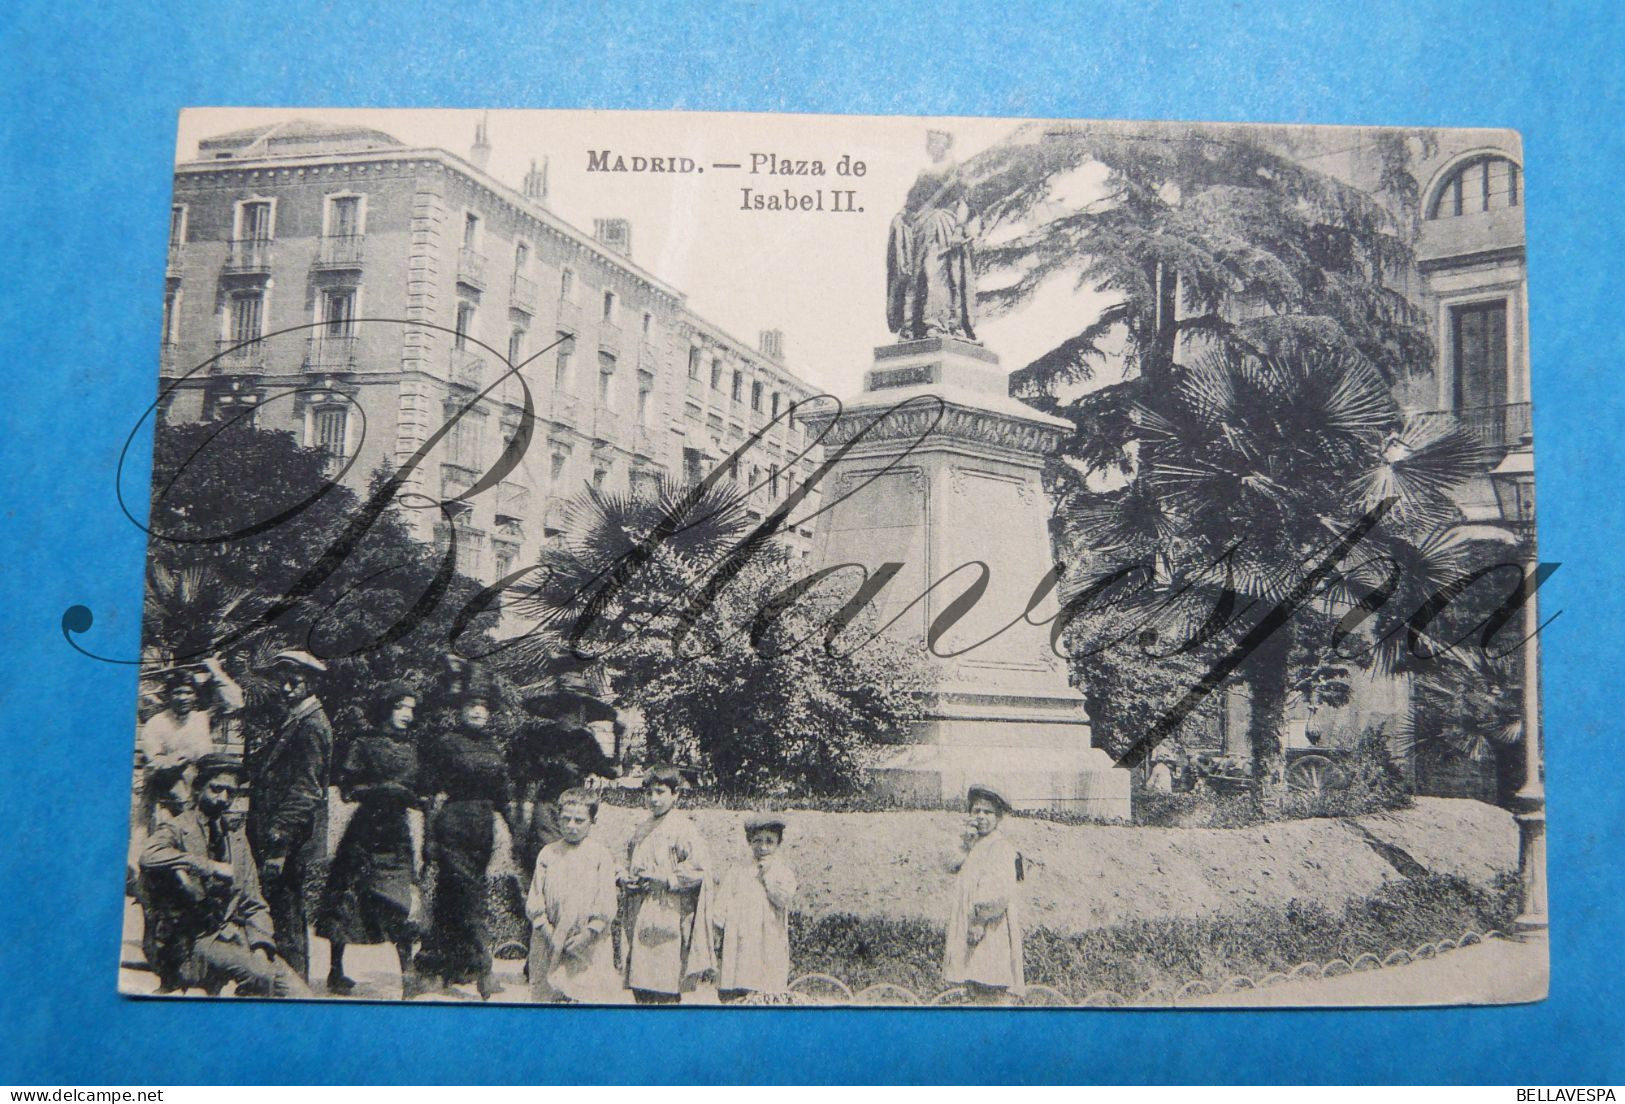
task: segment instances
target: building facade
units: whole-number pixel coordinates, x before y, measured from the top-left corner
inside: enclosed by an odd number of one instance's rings
[[[454,504],[454,525],[435,508],[406,511],[419,538],[457,541],[459,570],[488,583],[535,563],[543,543],[560,532],[562,503],[591,485],[606,492],[645,493],[665,477],[699,479],[766,427],[766,432],[726,472],[746,492],[753,517],[766,516],[820,461],[805,429],[786,412],[817,392],[786,368],[781,335],[770,329],[751,347],[690,311],[683,294],[631,261],[631,224],[600,218],[589,235],[549,210],[545,169],[534,165],[517,192],[484,172],[490,149],[481,126],[468,160],[441,149],[409,148],[382,131],[293,121],[213,137],[199,143],[198,158],[176,168],[163,327],[161,410],[169,422],[223,418],[247,411],[261,427],[292,431],[303,444],[328,450],[343,483],[363,492],[375,471],[400,467],[444,426],[447,432],[411,476],[407,490],[429,502],[454,501],[487,473],[519,430],[526,382],[536,416],[532,441],[513,471],[496,486]],[[805,556],[811,526],[782,534],[792,553]],[[816,496],[795,512],[810,516]]]

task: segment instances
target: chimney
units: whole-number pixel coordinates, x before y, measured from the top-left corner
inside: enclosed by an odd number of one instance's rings
[[[470,153],[470,161],[476,167],[482,170],[487,169],[492,149],[488,139],[488,112],[476,126],[474,141]]]
[[[539,170],[536,161],[532,159],[529,170],[524,178],[522,192],[525,197],[542,205],[546,204],[548,196],[548,160],[544,156]]]
[[[596,240],[611,250],[631,260],[631,230],[629,221],[621,218],[594,219],[594,235]]]
[[[759,351],[773,360],[782,362],[784,358],[783,349],[783,331],[775,329],[761,331],[759,335]]]

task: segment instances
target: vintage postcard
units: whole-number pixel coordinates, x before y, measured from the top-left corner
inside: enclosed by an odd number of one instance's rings
[[[191,109],[179,122],[157,383],[141,689],[134,746],[120,991],[130,994],[657,1005],[1303,1006],[1522,1002],[1547,993],[1545,856],[1522,148],[1512,131],[618,112]]]

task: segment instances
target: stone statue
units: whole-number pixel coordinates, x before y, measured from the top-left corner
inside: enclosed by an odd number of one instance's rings
[[[948,335],[976,342],[974,327],[976,293],[973,242],[981,223],[972,211],[957,172],[957,163],[947,157],[953,137],[942,130],[928,132],[927,150],[933,164],[921,172],[901,209],[891,222],[887,253],[887,320],[890,331],[903,341]]]

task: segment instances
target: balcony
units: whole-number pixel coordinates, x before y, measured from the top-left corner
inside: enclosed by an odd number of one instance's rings
[[[510,301],[512,306],[534,316],[538,300],[538,289],[536,283],[521,275],[514,273]]]
[[[304,362],[305,370],[309,372],[341,373],[354,371],[356,366],[356,337],[352,335],[323,333],[309,337]]]
[[[177,343],[167,340],[162,343],[160,353],[160,374],[169,375],[176,373],[176,366],[179,360]]]
[[[622,344],[622,332],[620,326],[612,321],[605,319],[599,324],[599,343],[602,350],[613,355],[618,359]]]
[[[573,334],[579,335],[582,323],[582,312],[579,304],[562,298],[559,304],[558,329]]]
[[[228,338],[217,341],[217,356],[212,371],[217,374],[252,373],[264,373],[267,369],[268,359],[266,343],[260,339],[250,340],[245,344],[236,339]]]
[[[453,463],[442,463],[441,468],[441,497],[448,500],[461,496],[473,486],[481,474],[477,468]]]
[[[484,359],[480,352],[473,348],[460,348],[454,346],[450,352],[450,378],[452,382],[478,388],[482,386],[484,371]]]
[[[583,428],[581,405],[578,398],[561,392],[555,391],[552,397],[550,415],[555,424],[579,431]]]
[[[1488,449],[1503,452],[1525,435],[1532,432],[1531,403],[1507,403],[1447,410],[1425,411],[1412,416],[1419,425],[1430,426],[1442,423],[1465,431],[1476,438]]]
[[[363,235],[358,234],[324,236],[321,240],[315,264],[316,268],[326,270],[339,270],[356,269],[361,268]]]
[[[169,243],[166,267],[166,276],[179,276],[184,254],[184,247],[182,243],[173,241]]]
[[[659,431],[651,427],[643,425],[639,425],[634,428],[633,449],[638,455],[658,460],[659,452],[659,447],[662,435]]]
[[[638,369],[658,375],[659,369],[659,353],[657,347],[651,342],[647,340],[641,340],[639,346],[637,357]]]
[[[223,271],[230,274],[257,275],[269,274],[272,261],[272,242],[268,239],[237,239],[228,242],[228,249]]]
[[[486,285],[486,256],[464,246],[459,252],[457,274],[457,281],[477,290],[483,290]]]
[[[628,427],[626,418],[620,414],[604,408],[595,408],[593,415],[593,428],[592,435],[595,440],[610,443],[625,443],[628,438]]]

